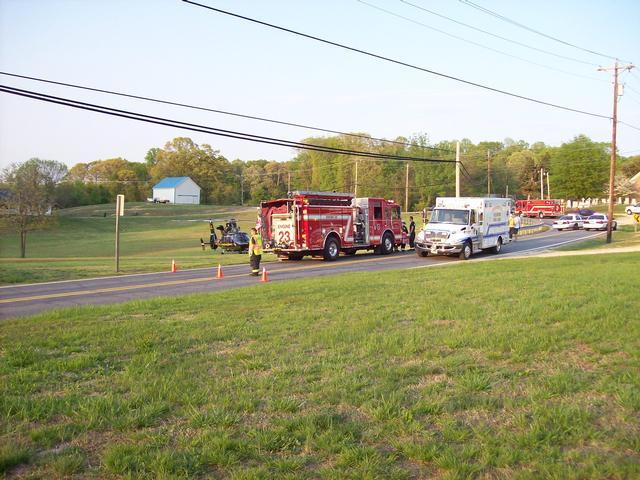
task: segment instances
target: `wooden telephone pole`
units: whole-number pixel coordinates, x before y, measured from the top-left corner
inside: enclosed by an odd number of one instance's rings
[[[405,193],[405,211],[408,212],[409,210],[409,164],[407,161],[406,168],[406,172]]]
[[[487,152],[488,169],[487,180],[487,194],[490,195],[491,193],[491,152],[489,149]]]
[[[617,107],[617,103],[619,94],[618,77],[619,70],[630,70],[636,66],[632,64],[620,66],[617,61],[613,67],[599,68],[598,71],[609,71],[613,70],[614,74],[613,108],[612,127],[611,157],[610,164],[609,194],[608,215],[608,222],[606,232],[606,243],[611,243],[612,239],[612,232],[613,210],[615,198],[614,192],[615,186],[614,182],[615,174],[616,150]]]

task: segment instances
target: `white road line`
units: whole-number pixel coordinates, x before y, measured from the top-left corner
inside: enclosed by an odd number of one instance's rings
[[[32,283],[28,283],[8,285],[0,286],[0,289],[4,289],[24,287],[70,283],[77,282],[84,282],[96,280],[118,279],[145,276],[166,274],[173,275],[170,271],[158,271],[156,272],[151,272],[132,274],[128,274],[100,277],[90,277],[78,279],[73,279],[56,281]],[[179,272],[194,272],[204,270],[216,269],[218,265],[213,265],[210,267],[203,267],[179,270]],[[244,266],[246,264],[231,264],[229,265],[223,265],[224,269],[240,265]],[[262,262],[265,263],[272,263],[270,262]]]
[[[526,252],[530,252],[538,250],[548,249],[566,244],[593,238],[604,234],[607,232],[600,232],[588,236],[557,243],[514,252],[508,253],[503,255],[488,257],[484,257],[480,259],[476,259],[475,261],[485,261],[505,259],[513,257]],[[464,262],[448,262],[444,263],[423,265],[409,268],[409,270],[416,269],[426,268],[443,265],[458,265],[466,263]]]

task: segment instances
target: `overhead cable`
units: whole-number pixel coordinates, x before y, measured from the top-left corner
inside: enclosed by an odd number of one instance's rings
[[[181,0],[185,3],[251,22],[313,40],[381,60],[451,80],[515,98],[543,105],[550,107],[581,114],[606,119],[612,119],[609,116],[590,112],[544,101],[474,82],[450,75],[442,73],[395,59],[356,48],[308,34],[255,19],[206,5],[190,0]]]
[[[633,125],[622,121],[618,121],[618,123],[626,126],[636,130],[640,131],[640,127],[636,126]]]
[[[458,0],[462,3],[504,21],[546,38],[591,54],[615,60],[618,60],[618,57],[597,52],[565,41],[553,36],[544,33],[527,26],[514,20],[508,18],[498,13],[481,6],[469,0]]]
[[[56,81],[35,77],[0,71],[0,75],[36,81],[44,83],[62,86],[135,99],[198,110],[255,120],[289,126],[343,135],[351,137],[377,141],[405,146],[417,146],[408,142],[406,143],[358,134],[345,132],[278,120],[226,111],[171,101],[103,89]],[[420,148],[442,151],[450,153],[454,153],[454,151],[436,147],[424,146],[418,146]]]
[[[400,2],[425,12],[447,20],[493,37],[508,42],[536,51],[563,59],[579,63],[596,67],[600,65],[590,62],[589,62],[572,57],[565,56],[554,52],[533,46],[505,37],[498,35],[494,33],[454,19],[410,2],[406,0],[399,0]],[[596,78],[586,77],[595,80],[598,80]]]
[[[351,155],[367,158],[434,163],[456,163],[456,160],[438,159],[384,154],[329,147],[262,136],[211,127],[132,112],[44,94],[3,85],[0,85],[0,91],[11,94],[88,111],[155,124],[205,133],[229,138],[288,147],[297,149],[310,150],[328,153]]]
[[[607,82],[606,80],[576,73],[571,72],[523,58],[523,57],[505,52],[448,32],[426,24],[417,20],[396,13],[363,0],[355,0],[364,5],[400,19],[404,20],[455,39],[508,57],[528,63],[535,66],[573,76],[600,82]]]

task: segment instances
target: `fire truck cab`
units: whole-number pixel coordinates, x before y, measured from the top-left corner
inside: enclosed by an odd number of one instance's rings
[[[388,254],[407,242],[407,235],[403,233],[400,206],[391,200],[370,197],[356,198],[349,193],[296,191],[290,193],[287,198],[261,202],[260,208],[261,232],[265,251],[275,252],[279,257],[294,260],[301,260],[306,255],[321,256],[326,260],[336,260],[341,252],[347,255],[353,255],[359,250],[373,250],[377,253]]]

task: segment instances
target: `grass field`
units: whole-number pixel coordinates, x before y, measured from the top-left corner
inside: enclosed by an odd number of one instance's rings
[[[266,285],[219,293],[70,310],[0,323],[0,470],[9,478],[130,478],[332,479],[485,478],[494,479],[585,478],[628,479],[640,477],[640,297],[631,293],[638,281],[640,254],[458,263],[435,268],[342,276]]]
[[[4,231],[0,236],[0,284],[35,282],[110,275],[115,274],[115,230],[114,205],[99,205],[61,210],[49,229],[28,233],[27,259],[19,259],[19,246],[17,233]],[[255,209],[244,207],[220,207],[201,205],[171,205],[140,203],[126,204],[125,216],[121,218],[121,250],[120,269],[122,274],[169,270],[172,258],[176,260],[178,268],[191,268],[213,266],[219,264],[244,263],[248,261],[245,255],[213,253],[209,248],[203,252],[200,247],[200,237],[209,238],[208,218],[212,218],[215,225],[223,224],[233,216],[246,231],[255,224]]]

